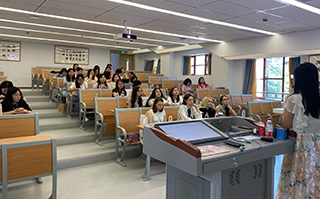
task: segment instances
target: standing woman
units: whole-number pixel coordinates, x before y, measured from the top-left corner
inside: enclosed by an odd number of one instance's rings
[[[200,89],[212,88],[212,87],[205,83],[205,79],[202,77],[201,76],[198,80],[198,84],[197,88]]]
[[[116,85],[115,89],[112,90],[112,97],[124,97],[128,94],[127,93],[124,86],[123,80],[119,79],[118,79],[116,83]]]
[[[211,97],[207,96],[205,97],[204,97],[200,105],[200,110],[202,113],[202,118],[205,118],[206,114],[207,113],[208,113],[208,117],[215,117],[216,112],[214,107],[213,100]]]
[[[148,119],[148,123],[153,123],[166,122],[166,113],[164,109],[164,103],[162,98],[160,97],[156,97],[152,109],[148,110],[146,114],[146,115]]]
[[[186,94],[183,99],[183,103],[184,104],[180,105],[178,113],[178,120],[188,120],[202,118],[202,116],[200,111],[196,104],[194,104],[194,99],[192,95],[190,94]]]
[[[5,99],[1,102],[2,106],[3,115],[15,114],[19,114],[32,113],[32,111],[28,104],[24,101],[22,93],[19,88],[15,87],[10,87],[12,88],[9,88]]]
[[[13,83],[10,81],[3,81],[0,86],[0,99],[4,99],[8,90],[13,87]]]
[[[153,107],[153,104],[156,97],[161,97],[163,99],[163,103],[166,104],[167,104],[167,101],[162,92],[160,88],[155,88],[152,92],[146,103],[146,107]]]
[[[320,113],[319,80],[317,67],[310,63],[303,63],[296,68],[294,74],[294,93],[288,96],[284,104],[284,113],[282,117],[282,126],[289,129],[291,128],[296,134],[294,153],[289,153],[284,155],[282,165],[277,194],[277,199],[281,199],[288,198],[292,199],[313,198],[319,198],[320,190],[320,171],[319,167],[320,157],[320,136],[319,138],[320,121],[319,117]]]
[[[100,74],[98,77],[98,82],[93,85],[93,89],[108,89],[108,86],[106,80],[106,76],[105,78],[104,74]]]
[[[143,101],[141,96],[142,92],[142,89],[139,87],[134,87],[132,91],[132,93],[131,98],[130,96],[127,102],[127,107],[130,108],[135,108],[142,107],[143,105]]]
[[[94,74],[94,70],[93,69],[89,69],[87,74],[87,78],[86,76],[85,81],[88,83],[96,83],[98,79],[97,78]]]
[[[173,87],[170,92],[169,95],[168,100],[168,104],[173,106],[180,105],[182,104],[183,100],[183,98],[179,95],[179,91],[177,87]]]
[[[69,89],[68,87],[68,92],[74,91],[73,92],[73,101],[75,104],[75,106],[78,113],[79,111],[79,89],[88,89],[88,85],[87,82],[85,82],[83,74],[78,74],[75,81],[70,87]]]
[[[73,82],[75,81],[75,77],[74,72],[72,68],[70,68],[67,70],[67,74],[64,78],[63,76],[63,83],[64,85],[62,89],[62,95],[66,97],[67,97],[68,93],[67,92],[67,82]]]

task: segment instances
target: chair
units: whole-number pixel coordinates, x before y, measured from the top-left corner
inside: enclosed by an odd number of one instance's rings
[[[271,102],[261,102],[262,114],[270,115],[268,116],[271,117],[274,127],[278,124],[280,117],[280,115],[278,114],[274,114],[273,112],[273,108]]]
[[[115,130],[115,119],[114,115],[112,111],[113,110],[118,107],[118,99],[113,97],[105,98],[107,97],[97,97],[94,99],[95,113],[95,131],[94,142],[99,145],[102,146],[101,139],[103,134],[113,134]],[[98,133],[98,128],[99,130],[99,136]]]
[[[240,115],[241,115],[242,111],[242,110],[241,106],[238,105],[234,103],[232,96],[233,95],[225,95],[229,98],[229,102],[232,107],[237,114]]]
[[[118,105],[117,103],[117,108],[127,108],[127,104],[129,97],[118,97],[117,99]]]
[[[99,96],[104,97],[112,97],[112,90],[110,89],[100,89],[101,91],[101,95]]]
[[[159,80],[157,76],[148,76],[148,84],[150,85],[154,85],[155,88],[158,84],[158,87],[160,85]]]
[[[183,84],[183,81],[181,80],[174,80],[173,83],[173,87],[178,87],[178,83],[179,84]],[[180,88],[178,88],[178,89],[179,89]]]
[[[242,94],[242,99],[243,103],[252,102],[253,102],[253,96],[250,94],[244,94],[243,96]]]
[[[141,86],[142,89],[149,89],[149,85],[146,83],[142,83]]]
[[[173,85],[173,81],[171,80],[167,80],[163,79],[165,80],[161,80],[161,84],[162,88],[166,89],[168,94],[170,91],[174,86]]]
[[[253,117],[251,118],[255,117],[259,120],[257,121],[263,121],[261,122],[266,123],[268,117],[270,117],[269,115],[265,114],[263,114],[260,102],[248,102],[247,105],[248,103],[249,116]]]
[[[167,122],[168,120],[168,118],[170,115],[171,114],[173,118],[173,121],[175,121],[179,118],[178,117],[179,106],[165,106],[164,109],[166,112]]]
[[[218,89],[219,93],[219,95],[229,95],[230,93],[229,94],[229,89]]]
[[[36,67],[32,67],[31,70],[31,88],[34,89],[34,85],[36,84],[37,86],[37,68]]]
[[[71,113],[73,109],[73,91],[69,91],[71,92],[68,92],[68,95],[66,99],[67,109],[67,117],[71,118]],[[67,82],[67,89],[71,87],[70,86],[74,83],[72,82]]]
[[[207,89],[196,89],[197,98],[201,100],[205,97],[208,96],[209,96],[209,90]]]
[[[282,105],[280,101],[276,101],[278,102],[271,102],[272,108],[282,108]]]
[[[45,94],[45,91],[49,89],[50,77],[49,77],[51,70],[42,70],[42,93]]]
[[[0,76],[0,82],[6,81],[7,80],[7,76]]]
[[[53,90],[56,89],[57,83],[57,79],[53,79],[53,76],[54,78],[56,74],[54,73],[50,73],[49,76],[49,99],[53,98],[52,97]]]
[[[85,130],[83,127],[83,125],[85,122],[86,114],[89,113],[94,113],[94,111],[87,111],[90,109],[94,109],[94,98],[100,96],[100,89],[80,89],[79,92],[79,100],[80,112],[79,117],[80,125],[80,129]]]
[[[61,99],[63,99],[62,90],[64,86],[63,82],[63,78],[57,78],[57,84],[56,88],[58,89],[57,96],[58,96],[57,99],[58,99],[57,101],[57,105],[64,100]]]
[[[126,167],[126,165],[123,161],[128,143],[127,144],[128,137],[128,133],[131,132],[138,132],[139,130],[140,129],[136,126],[140,123],[140,118],[141,112],[140,108],[128,108],[122,109],[116,108],[114,112],[116,124],[116,140],[115,161],[122,166]],[[120,147],[122,148],[122,152],[120,156],[119,157],[120,152],[119,151]],[[133,144],[139,144],[142,142],[140,141],[139,141],[135,143],[130,143]]]
[[[140,82],[141,80],[141,83],[148,83],[148,80],[145,74],[136,74],[137,77]]]
[[[216,102],[215,106],[216,105],[220,103],[219,98],[219,93],[217,89],[209,89],[209,94],[212,98],[216,100],[215,104]]]

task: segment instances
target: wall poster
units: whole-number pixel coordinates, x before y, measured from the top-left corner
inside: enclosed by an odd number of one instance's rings
[[[21,44],[20,42],[10,41],[0,41],[0,61],[13,61],[20,62],[21,60]]]
[[[64,46],[58,46],[56,45],[54,50],[54,54],[55,64],[73,64],[75,63],[83,65],[88,65],[89,63],[89,49],[87,48],[70,47]]]

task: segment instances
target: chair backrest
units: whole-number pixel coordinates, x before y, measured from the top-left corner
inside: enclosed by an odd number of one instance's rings
[[[174,121],[177,120],[178,116],[179,106],[165,106],[164,109],[166,112],[167,121],[168,121],[168,117],[169,117],[171,113],[172,116]]]
[[[127,108],[127,102],[129,98],[130,97],[118,97],[117,100],[118,103],[117,108]]]
[[[273,113],[272,106],[270,102],[261,102],[262,113],[264,114],[268,114],[267,113],[272,115]]]
[[[17,137],[30,136],[37,135],[39,132],[39,117],[37,113],[33,114],[24,114],[8,115],[4,115],[0,116],[0,130],[1,128],[0,135],[0,139]]]
[[[246,95],[242,95],[243,103],[252,102],[253,102],[253,96],[250,94],[244,94]]]
[[[142,89],[145,90],[143,89],[148,89],[148,84],[146,83],[142,83],[141,86]]]
[[[70,87],[74,82],[67,82],[67,89],[71,88]],[[74,92],[72,91],[67,92],[71,94]]]
[[[262,111],[261,107],[260,102],[249,102],[247,103],[250,114],[251,116],[251,114],[255,114],[260,116],[262,115]]]
[[[63,78],[59,77],[61,78],[57,78],[57,87],[62,89],[64,87],[63,82]]]
[[[196,90],[197,96],[198,98],[202,99],[206,96],[209,96],[209,90],[207,89],[198,89]]]
[[[272,108],[282,108],[281,102],[280,101],[278,102],[271,102]]]
[[[219,99],[219,93],[217,89],[209,89],[209,94],[212,98]]]
[[[6,81],[7,79],[7,77],[5,76],[0,76],[0,82]]]
[[[37,75],[37,68],[36,67],[32,67],[32,73],[34,76],[35,79]]]
[[[4,76],[4,72],[0,72],[0,76]]]
[[[51,70],[59,71],[63,68],[60,67],[51,67]]]
[[[99,95],[100,90],[98,89],[80,89],[79,92],[79,100],[80,102],[84,102],[85,103],[87,108],[94,108],[94,98]]]
[[[231,95],[232,101],[234,105],[238,105],[243,104],[242,97],[241,95]]]
[[[115,109],[115,114],[116,126],[119,126],[123,128],[128,132],[138,132],[139,130],[140,129],[136,126],[140,124],[140,118],[141,112],[140,108],[132,108],[118,109],[119,108]]]
[[[100,89],[101,91],[100,90],[101,94],[100,96],[103,97],[112,97],[112,90],[110,89]]]
[[[39,75],[40,79],[44,78],[42,76],[42,70],[51,70],[52,67],[48,66],[39,66],[35,67],[37,68],[37,74]]]
[[[198,85],[196,84],[192,84],[191,86],[193,90],[197,89]]]
[[[173,82],[173,86],[176,87],[178,87],[178,84],[183,84],[183,81],[181,80],[174,80]]]
[[[229,89],[218,89],[219,93],[219,95],[229,95],[230,93],[229,94]]]
[[[141,81],[143,83],[148,83],[148,80],[145,74],[136,74],[137,77],[139,81]]]
[[[100,113],[104,116],[113,116],[113,112],[110,110],[113,110],[118,107],[118,105],[117,98],[109,97],[96,97],[94,101],[95,101],[95,111],[96,113]]]
[[[88,83],[88,89],[92,89],[94,84],[95,83],[90,82],[92,83]]]
[[[149,84],[158,85],[160,84],[159,81],[158,77],[154,76],[148,76],[148,82]]]
[[[173,81],[171,80],[161,80],[162,88],[167,88],[169,92],[174,86],[173,85]]]
[[[47,82],[49,82],[49,75],[51,71],[52,70],[42,70],[42,79],[46,79]]]

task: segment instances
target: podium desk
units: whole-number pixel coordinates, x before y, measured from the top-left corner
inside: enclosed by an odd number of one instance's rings
[[[292,152],[294,147],[294,139],[280,140],[276,140],[273,142],[266,142],[259,140],[254,141],[250,143],[245,143],[245,150],[241,151],[237,148],[225,144],[221,141],[208,142],[201,144],[192,144],[184,140],[176,139],[169,135],[158,129],[154,128],[153,124],[145,125],[144,132],[144,139],[143,152],[147,155],[166,163],[166,198],[169,199],[229,199],[268,199],[273,198],[274,168],[274,156],[290,152]],[[201,157],[201,151],[196,147],[203,145],[212,145],[230,150],[230,152]],[[243,123],[248,122],[241,118],[231,117],[222,118],[204,119],[213,124],[222,124]],[[223,128],[228,129],[225,125]]]

